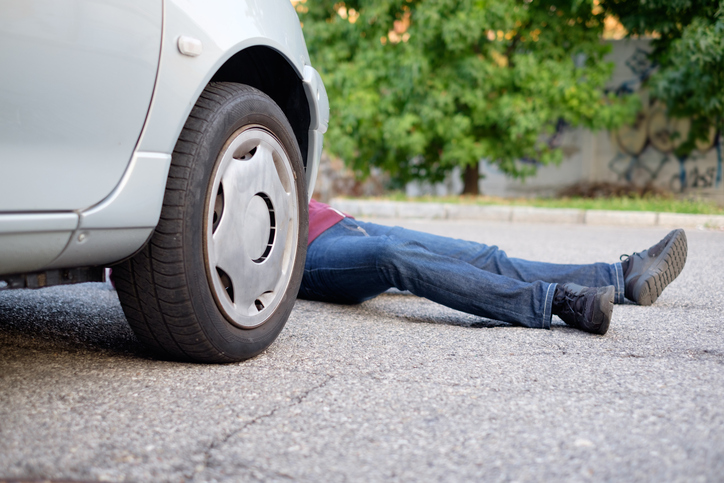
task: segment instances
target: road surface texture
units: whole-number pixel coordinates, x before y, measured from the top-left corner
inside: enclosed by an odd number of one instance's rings
[[[608,335],[596,336],[570,329],[555,317],[553,330],[524,329],[460,313],[406,294],[388,294],[356,307],[299,301],[280,337],[264,354],[241,364],[197,365],[156,360],[139,346],[126,323],[114,291],[105,283],[31,291],[0,291],[0,478],[113,481],[564,481],[724,481],[724,232],[689,230],[689,259],[683,272],[653,306],[617,305]],[[560,262],[616,261],[620,254],[645,249],[668,233],[664,228],[385,219],[380,222],[500,245],[511,256]]]

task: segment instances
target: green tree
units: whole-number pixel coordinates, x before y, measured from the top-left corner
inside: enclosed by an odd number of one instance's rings
[[[609,13],[618,17],[630,36],[640,36],[649,35],[652,39],[653,50],[650,57],[659,67],[648,82],[651,94],[666,104],[672,117],[691,118],[693,122],[688,140],[680,146],[677,155],[685,158],[694,148],[696,139],[706,140],[712,130],[722,130],[724,118],[724,1],[712,0],[650,0],[644,1],[604,0],[601,6]],[[720,150],[721,133],[717,144]],[[716,181],[721,181],[721,170]]]
[[[300,0],[297,5],[310,52],[321,72],[330,95],[333,121],[326,139],[328,150],[344,159],[358,173],[365,176],[373,165],[383,168],[400,184],[413,179],[440,180],[455,166],[467,168],[466,192],[477,192],[477,164],[482,158],[494,163],[511,176],[522,177],[534,173],[536,164],[520,160],[534,160],[543,164],[560,161],[563,154],[548,141],[560,120],[571,126],[584,126],[594,129],[615,127],[630,119],[639,105],[635,98],[616,98],[603,92],[613,66],[602,59],[610,48],[600,42],[604,15],[594,9],[593,0],[345,0]]]

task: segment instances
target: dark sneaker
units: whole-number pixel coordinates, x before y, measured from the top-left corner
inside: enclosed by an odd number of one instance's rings
[[[611,319],[614,301],[615,290],[614,286],[598,287],[586,287],[571,283],[558,285],[554,295],[552,313],[559,316],[565,323],[575,328],[589,332],[603,335],[607,332]]]
[[[687,239],[683,229],[677,229],[672,231],[657,244],[642,252],[621,256],[624,273],[625,297],[641,305],[652,305],[661,294],[665,287],[673,281],[683,269],[687,256]]]

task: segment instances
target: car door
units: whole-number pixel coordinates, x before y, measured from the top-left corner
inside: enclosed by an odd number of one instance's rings
[[[162,25],[162,0],[3,0],[0,4],[0,213],[73,211],[87,208],[103,200],[119,182],[129,162],[142,130],[152,97],[160,54]]]

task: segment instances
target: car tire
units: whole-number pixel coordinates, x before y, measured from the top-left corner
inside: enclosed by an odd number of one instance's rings
[[[233,362],[250,358],[264,351],[276,338],[285,324],[296,300],[305,260],[308,230],[308,211],[302,159],[293,131],[284,114],[271,98],[255,88],[235,83],[211,83],[203,92],[188,118],[174,150],[159,223],[147,245],[132,258],[113,268],[113,277],[124,312],[137,337],[164,358],[211,363]]]

